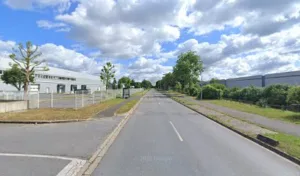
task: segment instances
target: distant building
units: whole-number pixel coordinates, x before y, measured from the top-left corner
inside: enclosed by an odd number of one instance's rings
[[[37,85],[40,92],[43,93],[49,93],[53,91],[55,93],[72,93],[76,90],[80,89],[81,90],[89,90],[93,92],[97,90],[105,90],[105,85],[101,83],[100,77],[84,73],[67,70],[53,67],[49,67],[50,71],[39,71],[35,72],[35,81],[30,85]],[[4,71],[11,68],[9,65],[10,62],[13,63],[10,59],[6,58],[0,58],[0,75],[2,75]],[[0,78],[0,91],[16,91],[17,89],[11,85],[5,84]]]
[[[258,87],[264,87],[275,84],[279,84],[296,85],[300,85],[300,71],[295,71],[291,72],[278,73],[262,75],[244,77],[227,79],[219,80],[220,83],[225,85],[230,88],[235,87],[247,87],[252,85]]]

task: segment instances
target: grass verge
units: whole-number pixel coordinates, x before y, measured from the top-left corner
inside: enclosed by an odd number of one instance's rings
[[[286,153],[298,159],[300,159],[300,137],[286,134],[282,133],[272,134],[265,133],[264,135],[273,139],[279,141],[279,145],[276,147],[277,149]],[[240,132],[251,138],[256,138],[256,135],[251,134],[244,131],[240,130],[233,125],[231,125],[227,122],[216,117],[212,115],[206,115],[210,118],[217,121],[222,124]],[[177,98],[172,98],[175,100],[179,102],[188,106],[188,107],[197,111],[197,110],[190,106],[189,105],[186,101],[182,101],[181,99]],[[277,109],[273,109],[271,110],[275,110]],[[222,101],[224,100],[219,100]]]
[[[77,110],[73,109],[43,109],[29,110],[25,112],[2,113],[0,115],[0,120],[15,121],[44,121],[65,120],[83,120],[88,119],[95,115],[99,112],[114,105],[121,103],[125,99],[113,99],[97,104],[96,104],[81,108]]]
[[[265,134],[266,136],[278,141],[279,141],[279,145],[276,147],[279,149],[299,159],[300,159],[300,137],[295,136],[282,133],[277,133],[279,134]]]
[[[286,111],[272,108],[262,108],[255,105],[251,105],[243,103],[233,101],[225,100],[207,100],[207,102],[222,106],[241,111],[256,114],[261,115],[269,118],[282,120],[284,121],[291,122],[296,124],[300,124],[300,113],[290,111]]]
[[[122,114],[127,112],[135,106],[139,100],[140,99],[135,99],[133,100],[132,100],[128,102],[118,109],[116,113],[118,114]]]

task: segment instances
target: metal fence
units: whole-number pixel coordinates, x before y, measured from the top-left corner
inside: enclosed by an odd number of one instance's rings
[[[117,98],[121,98],[122,96],[122,89],[114,89],[116,90],[96,91],[90,94],[85,91],[75,91],[74,94],[57,94],[53,93],[45,94],[39,94],[39,96],[38,96],[34,94],[31,95],[30,104],[32,108],[72,108],[77,109],[90,105],[97,103],[99,103],[112,99]],[[134,94],[143,91],[143,89],[131,89],[131,94]],[[39,103],[39,105],[35,104],[37,100]]]
[[[50,93],[28,92],[28,105],[29,109],[50,108],[69,108],[78,109],[92,104],[99,103],[112,99],[117,98],[122,98],[123,89],[114,89],[116,90],[96,91],[92,93],[88,91],[81,91],[83,90],[76,91],[72,94],[64,94]],[[23,91],[18,92],[14,92],[0,92],[0,101],[18,101],[25,100],[24,93]],[[143,89],[130,89],[130,95],[143,91]]]

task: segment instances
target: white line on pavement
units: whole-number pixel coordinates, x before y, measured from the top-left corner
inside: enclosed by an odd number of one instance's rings
[[[170,120],[170,123],[178,137],[181,142],[183,141],[182,137],[181,136],[172,122]]]
[[[59,172],[57,176],[75,176],[80,170],[86,162],[87,161],[75,158],[58,156],[44,155],[26,154],[8,153],[0,153],[0,156],[20,157],[24,157],[39,158],[53,159],[66,160],[71,161],[68,165],[64,167],[64,169]]]

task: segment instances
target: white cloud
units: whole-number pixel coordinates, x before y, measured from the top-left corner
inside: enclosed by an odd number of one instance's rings
[[[37,21],[37,23],[38,27],[46,29],[56,29],[57,32],[69,32],[70,30],[70,28],[64,23],[57,23],[46,20],[41,20]]]
[[[164,58],[156,59],[148,59],[143,57],[139,57],[135,62],[130,64],[127,69],[128,76],[129,76],[132,78],[137,81],[141,81],[144,79],[146,79],[152,82],[153,85],[155,85],[155,82],[160,79],[161,79],[162,75],[172,71],[172,66],[167,66],[161,65],[167,61],[168,60]]]

